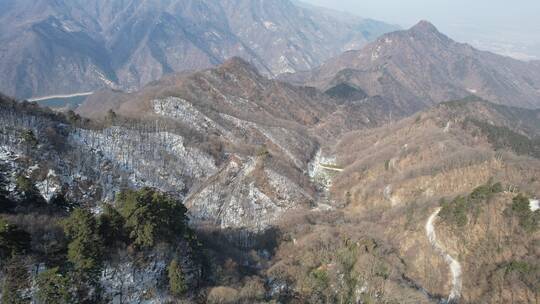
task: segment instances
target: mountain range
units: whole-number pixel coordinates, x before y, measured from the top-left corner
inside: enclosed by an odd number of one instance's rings
[[[469,95],[476,95],[496,103],[523,107],[536,108],[540,106],[540,68],[534,62],[529,63],[475,49],[469,45],[456,42],[440,32],[430,22],[422,21],[410,29],[386,34],[359,50],[352,50],[327,61],[321,66],[310,71],[287,75],[282,78],[295,83],[314,86],[325,90],[338,84],[345,83],[363,91],[372,96],[378,95],[392,100],[403,108],[415,111],[445,101],[463,98]]]
[[[385,32],[396,30],[392,25],[304,5],[300,6],[287,0],[240,0],[214,1],[188,0],[74,1],[32,0],[16,1],[9,0],[0,2],[0,45],[0,68],[3,72],[0,91],[20,98],[91,91],[101,88],[134,90],[169,73],[206,68],[219,64],[234,56],[240,56],[251,62],[264,74],[270,75],[311,69],[345,50],[358,48]]]
[[[538,299],[540,214],[537,198],[540,194],[540,66],[481,51],[450,39],[425,20],[410,29],[391,32],[392,26],[296,2],[252,0],[190,1],[170,0],[0,1],[0,24],[14,31],[2,31],[2,76],[9,80],[1,90],[20,97],[64,92],[68,90],[95,91],[73,110],[45,108],[41,104],[0,95],[0,298],[3,303],[262,303],[455,303],[536,303]]]

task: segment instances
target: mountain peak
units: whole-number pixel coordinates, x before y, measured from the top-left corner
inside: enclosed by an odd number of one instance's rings
[[[421,33],[433,33],[438,34],[440,33],[436,27],[430,22],[426,20],[422,20],[419,22],[410,29],[410,31]]]
[[[260,76],[260,75],[256,67],[247,61],[239,57],[233,57],[228,59],[220,66],[221,71],[222,70],[227,71],[230,73],[247,73],[253,75]]]
[[[242,58],[237,56],[234,56],[224,61],[222,65],[225,67],[241,67],[246,68],[250,67],[251,69],[251,64]]]

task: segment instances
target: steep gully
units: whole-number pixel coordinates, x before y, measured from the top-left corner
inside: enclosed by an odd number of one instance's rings
[[[440,256],[444,258],[445,262],[449,265],[451,271],[452,279],[452,288],[450,294],[446,303],[457,303],[461,295],[462,281],[461,276],[462,272],[460,263],[446,252],[444,248],[438,243],[434,225],[434,223],[438,215],[442,208],[437,208],[431,215],[426,223],[425,228],[427,237],[430,243]]]

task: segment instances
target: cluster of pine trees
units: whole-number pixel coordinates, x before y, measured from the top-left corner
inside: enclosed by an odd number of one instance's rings
[[[139,254],[152,249],[158,244],[167,243],[173,248],[178,242],[187,241],[194,245],[195,236],[188,226],[187,210],[184,205],[173,197],[151,188],[144,188],[138,191],[126,190],[118,195],[114,205],[104,204],[103,210],[97,214],[86,208],[78,207],[71,211],[63,214],[49,210],[36,214],[20,214],[6,210],[0,214],[0,265],[3,273],[2,294],[1,303],[29,303],[32,298],[42,303],[100,303],[100,278],[105,262],[115,252],[122,248],[133,254]],[[185,294],[188,288],[181,264],[177,259],[172,259],[168,268],[169,287],[171,294],[178,296]],[[29,203],[24,201],[12,202],[4,186],[0,188],[0,206],[7,202],[14,204]],[[43,246],[35,245],[48,234],[56,234],[52,241],[55,245],[43,250]],[[29,221],[38,218],[46,218],[47,224],[35,223],[38,227]],[[28,184],[28,191],[32,190],[31,182],[20,180],[22,184]],[[37,288],[31,288],[33,274]],[[5,183],[5,179],[0,179],[0,183]]]

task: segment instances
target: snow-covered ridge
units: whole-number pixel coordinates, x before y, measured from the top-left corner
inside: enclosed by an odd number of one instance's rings
[[[272,170],[265,168],[264,172],[268,178],[270,184],[274,189],[276,193],[281,204],[291,204],[291,202],[296,202],[304,200],[313,200],[313,197],[289,178],[278,173]]]
[[[294,154],[288,147],[291,143],[287,141],[291,138],[295,136],[291,131],[285,128],[279,127],[274,127],[261,125],[248,121],[237,118],[233,116],[221,113],[220,116],[224,119],[234,124],[236,128],[237,128],[244,133],[246,133],[251,130],[254,130],[258,132],[262,135],[268,140],[280,148],[281,151],[293,161],[296,166],[302,167],[302,163]]]
[[[151,186],[168,190],[180,190],[185,188],[184,176],[203,178],[211,175],[217,170],[213,160],[209,155],[197,149],[185,145],[183,137],[167,132],[160,132],[150,133],[137,131],[119,127],[112,127],[101,131],[86,130],[80,129],[70,134],[70,141],[73,145],[89,151],[97,157],[102,157],[112,162],[120,169],[129,174],[129,178],[135,186]]]
[[[184,122],[191,126],[198,131],[206,132],[210,129],[215,129],[223,131],[221,127],[216,124],[202,113],[190,103],[182,98],[174,97],[169,97],[162,99],[157,99],[152,101],[153,113],[166,117],[174,118]]]
[[[229,162],[226,167],[222,170],[214,177],[215,181],[209,184],[198,192],[193,194],[186,202],[195,221],[209,221],[219,225],[222,229],[229,228],[248,228],[253,231],[264,231],[280,212],[281,208],[274,203],[269,197],[258,189],[253,181],[249,180],[249,176],[255,169],[256,164],[255,159],[234,159]]]

